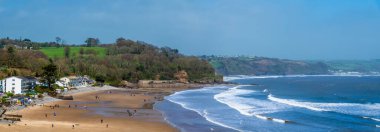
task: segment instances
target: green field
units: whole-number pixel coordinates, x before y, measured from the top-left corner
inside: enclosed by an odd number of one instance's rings
[[[42,52],[50,58],[58,57],[59,58],[64,57],[64,47],[58,47],[60,48],[54,47],[43,47],[39,50]],[[84,50],[85,51],[91,49],[96,51],[97,52],[97,56],[104,57],[106,54],[106,49],[102,47],[70,47],[70,56],[78,56],[79,54],[80,48],[83,48]]]

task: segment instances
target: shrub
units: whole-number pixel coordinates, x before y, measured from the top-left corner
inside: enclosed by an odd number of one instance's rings
[[[43,95],[42,94],[38,94],[38,98],[43,98]]]
[[[8,92],[6,94],[7,97],[13,97],[14,95],[14,93]]]

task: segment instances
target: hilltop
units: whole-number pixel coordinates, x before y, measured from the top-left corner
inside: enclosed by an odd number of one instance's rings
[[[207,56],[202,56],[201,58],[210,62],[218,73],[225,75],[281,75],[304,74],[310,75],[321,74],[329,74],[329,66],[322,62],[312,62],[300,61],[284,59],[271,58],[263,57],[229,57]]]
[[[52,59],[54,63],[58,68],[58,76],[79,75],[88,75],[98,81],[116,85],[120,85],[123,81],[134,82],[138,82],[138,80],[176,80],[175,74],[181,71],[186,72],[189,82],[220,82],[223,78],[215,73],[215,71],[211,64],[194,56],[188,56],[181,54],[178,50],[167,47],[158,47],[141,41],[137,41],[121,38],[117,39],[115,43],[107,44],[100,44],[98,39],[90,38],[86,40],[84,45],[63,44],[58,42],[34,42],[28,39],[20,40],[16,40],[5,38],[0,40],[0,77],[23,75],[21,76],[33,76],[40,77],[43,71],[41,68],[49,64],[49,59]]]

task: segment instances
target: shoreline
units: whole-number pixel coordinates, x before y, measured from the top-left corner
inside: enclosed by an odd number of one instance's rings
[[[171,94],[176,91],[181,91],[186,89],[136,89],[114,88],[104,88],[93,90],[88,90],[76,91],[64,94],[75,96],[73,101],[54,99],[39,102],[37,106],[30,106],[23,109],[7,112],[7,114],[16,114],[23,115],[21,122],[17,122],[8,126],[8,124],[0,124],[0,129],[4,130],[21,131],[52,131],[52,127],[49,123],[56,124],[53,131],[68,131],[74,129],[97,131],[104,131],[108,130],[115,131],[155,131],[159,130],[170,131],[180,131],[168,123],[164,118],[165,118],[160,111],[154,109],[154,104],[158,101],[163,100],[163,97]],[[105,118],[117,124],[107,129],[92,129],[92,122],[87,120],[86,118],[90,119],[99,118]],[[70,117],[74,119],[63,118],[55,118],[54,121],[50,120],[46,120],[50,117],[53,109],[57,114],[58,115],[70,116],[70,114],[79,116],[78,117],[72,116]],[[98,95],[105,100],[97,104],[93,102],[93,95]],[[120,110],[125,109],[135,112],[132,116],[128,116],[128,112]],[[124,129],[123,123],[134,124]],[[43,119],[43,112],[49,115],[46,119]],[[128,101],[123,102],[119,98],[127,99]],[[70,124],[72,124],[74,128],[69,128]],[[86,102],[89,104],[82,105],[80,104]],[[33,116],[33,114],[37,114],[38,112],[39,116]],[[78,108],[71,108],[75,106],[78,105]],[[109,96],[107,92],[112,92]],[[60,105],[57,107],[53,107],[56,105]]]
[[[163,112],[155,108],[156,104],[163,101],[165,96],[171,95],[177,92],[188,90],[198,89],[211,86],[216,86],[213,84],[204,84],[197,87],[185,88],[141,88],[137,89],[119,88],[110,86],[98,87],[90,87],[80,88],[65,93],[62,95],[72,95],[75,100],[61,100],[47,96],[42,100],[36,100],[37,105],[6,112],[9,114],[24,115],[20,122],[17,122],[13,124],[9,123],[0,124],[0,129],[4,130],[21,131],[19,132],[28,131],[35,132],[44,131],[52,131],[52,124],[55,124],[54,131],[68,131],[74,129],[97,131],[108,131],[112,129],[112,131],[155,131],[159,130],[170,131],[180,131],[180,128],[169,122]],[[116,125],[114,125],[108,129],[96,129],[91,127],[97,127],[91,125],[95,121],[87,121],[90,120],[98,120],[101,118],[106,118],[116,123]],[[48,117],[55,113],[66,116],[69,118],[59,118],[49,119]],[[125,129],[123,125],[124,124],[134,124],[131,128]],[[101,97],[101,101],[96,102],[94,97],[99,95]],[[131,117],[130,111],[134,111],[134,113]],[[72,108],[77,105],[78,105],[78,108]],[[108,95],[110,91],[113,95]],[[150,125],[153,127],[146,128]],[[48,115],[44,120],[44,116]],[[39,116],[32,116],[36,114]],[[103,100],[103,95],[105,100]]]
[[[177,126],[176,123],[170,121],[168,116],[165,114],[168,112],[173,112],[170,110],[161,109],[164,107],[160,106],[156,106],[164,104],[164,106],[167,106],[168,102],[177,106],[186,111],[189,111],[190,113],[194,113],[197,116],[204,119],[204,120],[210,124],[211,124],[210,127],[212,129],[203,129],[205,128],[198,129],[198,130],[205,130],[209,131],[209,130],[213,131],[216,130],[212,128],[216,128],[218,130],[229,131],[236,130],[236,129],[216,123],[204,117],[197,112],[187,108],[176,102],[174,102],[169,100],[166,100],[162,101],[158,101],[160,102],[153,104],[155,105],[154,108],[155,109],[161,113],[164,117],[165,121],[173,127],[177,129],[182,131],[187,130],[186,128],[182,128],[181,125]],[[206,85],[201,87],[186,89],[180,90],[172,93],[172,94],[166,96],[170,96],[175,94],[179,92],[182,92],[194,90],[201,89],[218,86],[236,86],[236,84],[215,84],[211,85]],[[194,131],[198,131],[197,130],[197,129],[193,129]],[[183,110],[182,112],[184,112]],[[187,113],[189,112],[185,112]],[[181,117],[180,119],[182,119]],[[160,107],[162,108],[159,108]],[[220,129],[221,128],[223,129]]]

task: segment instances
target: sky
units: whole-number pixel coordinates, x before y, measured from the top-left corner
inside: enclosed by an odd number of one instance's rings
[[[53,41],[58,35],[68,43],[82,44],[87,37],[98,37],[102,43],[113,43],[117,38],[122,37],[134,40],[139,40],[159,46],[167,46],[178,49],[183,53],[188,55],[259,56],[293,59],[326,60],[380,59],[380,0],[0,0],[0,37],[21,38],[27,38],[38,42]]]

